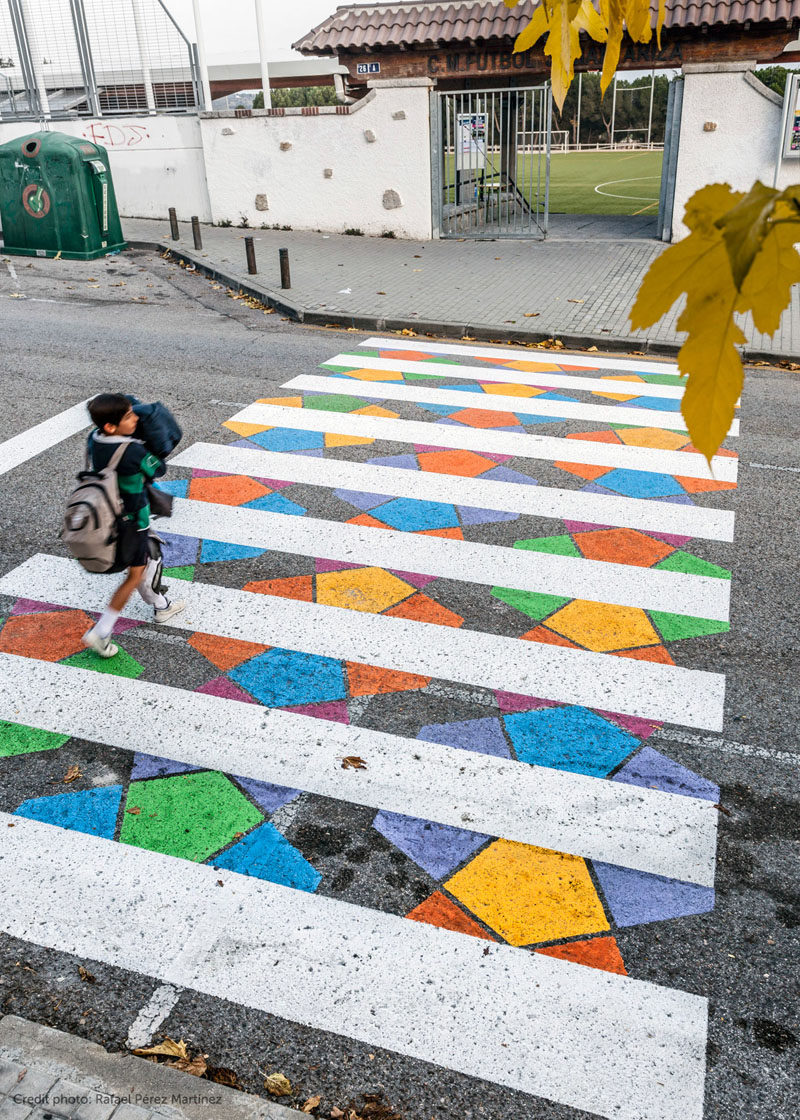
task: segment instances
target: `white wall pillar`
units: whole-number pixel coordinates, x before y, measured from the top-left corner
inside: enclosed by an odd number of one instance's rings
[[[266,21],[264,7],[265,0],[254,0],[255,6],[256,22],[264,101],[264,109],[272,108],[268,61],[268,48],[266,32]]]
[[[39,42],[33,17],[30,0],[21,0],[20,7],[24,23],[33,69],[42,116],[46,119],[50,119],[51,113],[46,90],[46,81],[43,68],[43,52]]]
[[[156,114],[156,105],[149,60],[149,52],[145,32],[145,27],[141,5],[141,0],[131,0],[143,83],[145,91],[146,105],[149,114]]]

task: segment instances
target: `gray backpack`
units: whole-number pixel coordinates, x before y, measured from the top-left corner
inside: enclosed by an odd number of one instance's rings
[[[78,482],[67,500],[60,536],[72,556],[90,573],[105,573],[114,566],[120,521],[123,511],[116,470],[130,441],[124,441],[115,451],[107,466],[101,471],[92,470],[88,448],[86,456],[86,469],[77,476]]]

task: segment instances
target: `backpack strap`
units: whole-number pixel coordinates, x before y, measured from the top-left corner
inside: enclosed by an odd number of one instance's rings
[[[110,460],[107,469],[116,470],[118,467],[124,455],[131,440],[124,440],[115,451]]]

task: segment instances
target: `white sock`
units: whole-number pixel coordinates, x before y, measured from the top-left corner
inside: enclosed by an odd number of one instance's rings
[[[153,596],[153,605],[155,610],[163,610],[169,605],[169,601],[166,595],[162,594],[158,594]]]
[[[106,638],[110,636],[121,612],[114,610],[109,607],[104,610],[100,618],[93,628],[93,632],[98,636],[102,638]]]

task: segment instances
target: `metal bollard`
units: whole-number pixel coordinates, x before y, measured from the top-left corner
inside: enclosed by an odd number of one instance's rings
[[[281,280],[281,285],[282,289],[291,289],[291,283],[289,257],[289,252],[287,248],[280,248],[279,253]]]
[[[257,274],[257,267],[253,237],[244,237],[248,273],[252,275]]]
[[[178,223],[176,210],[174,207],[170,207],[168,212],[171,230],[171,238],[176,241],[180,239],[180,233]]]
[[[191,221],[194,245],[195,249],[202,250],[202,240],[199,219],[197,216],[192,216]]]

